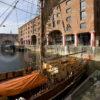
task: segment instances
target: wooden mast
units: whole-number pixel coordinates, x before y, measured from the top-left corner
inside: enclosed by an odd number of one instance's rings
[[[44,26],[46,18],[45,20],[44,17],[45,19],[44,14],[44,13],[48,13],[43,11],[47,8],[44,7],[44,4],[48,1],[42,0],[40,0],[41,6],[41,16],[40,14],[41,20],[41,29],[40,42],[40,69],[39,67],[41,74],[43,72],[42,68],[43,64],[43,60],[45,56],[45,26]],[[63,0],[63,1],[59,3],[59,4],[64,2],[66,0]],[[58,4],[58,3],[55,5],[56,7]]]
[[[41,19],[41,29],[40,42],[40,72],[42,73],[43,72],[42,69],[43,63],[43,59],[45,55],[45,40],[44,42],[45,37],[44,26],[44,20],[43,22],[44,18],[44,0],[40,0],[41,6],[41,17],[40,15]]]

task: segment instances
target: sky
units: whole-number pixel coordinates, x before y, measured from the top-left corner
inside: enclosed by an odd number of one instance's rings
[[[39,0],[19,0],[19,1],[16,7],[24,10],[28,12],[31,12],[29,13],[28,13],[21,11],[17,9],[14,9],[10,15],[7,19],[3,24],[4,25],[0,26],[0,33],[8,33],[12,34],[10,33],[14,34],[18,33],[18,28],[22,25],[28,21],[32,19],[36,16],[37,16],[38,13],[36,12],[38,12],[37,7],[38,9],[37,4],[38,4],[37,1]],[[12,10],[12,7],[9,7],[9,6],[2,3],[1,2],[6,2],[4,3],[10,4],[15,3],[13,2],[17,0],[0,0],[1,1],[0,3],[0,25],[10,11]],[[3,15],[1,14],[7,9],[8,9],[6,13]],[[32,3],[27,3],[30,2]],[[27,1],[29,2],[26,2]],[[6,27],[3,27],[4,26]]]

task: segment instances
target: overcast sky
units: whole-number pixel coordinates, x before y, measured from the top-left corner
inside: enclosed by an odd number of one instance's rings
[[[14,33],[18,33],[18,27],[19,27],[26,22],[31,19],[35,17],[37,13],[37,8],[36,4],[37,6],[37,1],[39,0],[25,0],[25,1],[23,0],[19,0],[19,3],[18,1],[17,7],[29,12],[34,13],[32,14],[26,13],[17,9],[14,9],[12,13],[11,14],[4,23],[3,25],[5,25],[5,27],[0,26],[0,33],[12,33],[10,32]],[[12,8],[13,7],[8,8],[10,7],[0,2],[0,25],[4,19]],[[2,1],[6,3],[11,4],[15,1],[17,0],[0,0],[1,1]],[[7,9],[9,8],[9,10],[7,10],[7,12],[2,16],[1,16],[3,12]],[[33,2],[31,3],[33,4],[28,3],[29,2]],[[28,2],[24,2],[27,1],[28,1]],[[35,3],[36,5],[34,5]]]

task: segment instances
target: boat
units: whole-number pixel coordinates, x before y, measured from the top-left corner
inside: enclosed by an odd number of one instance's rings
[[[66,89],[73,86],[73,85],[78,84],[78,82],[86,76],[88,65],[88,60],[84,59],[80,59],[75,57],[70,57],[70,56],[68,57],[63,57],[56,59],[51,60],[44,62],[42,68],[43,70],[42,74],[38,71],[34,71],[28,75],[27,75],[17,78],[2,82],[0,85],[0,94],[1,98],[4,97],[11,98],[7,100],[14,100],[21,97],[25,98],[25,100],[48,100],[56,97],[60,94]]]

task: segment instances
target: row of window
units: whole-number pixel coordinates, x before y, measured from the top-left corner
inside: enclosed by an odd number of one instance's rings
[[[66,3],[67,7],[68,6],[70,7],[66,9],[66,12],[68,16],[67,16],[66,20],[68,24],[67,23],[66,31],[71,31],[72,29],[70,24],[71,22],[71,12],[72,10],[70,6],[72,1],[71,0],[67,0]]]
[[[80,0],[80,20],[83,20],[87,18],[86,8],[87,4],[86,5],[86,0]],[[86,29],[86,22],[84,22],[80,24],[80,28],[82,29]]]
[[[82,20],[86,19],[87,16],[86,11],[86,5],[87,7],[86,2],[85,0],[80,0],[80,20]],[[67,23],[66,31],[71,31],[71,24],[70,26],[71,22],[71,18],[72,19],[71,15],[71,11],[72,11],[71,7],[69,6],[70,7],[66,9],[66,12],[68,16],[67,16],[66,20],[68,24]],[[86,22],[84,22],[80,24],[80,28],[83,29],[87,28],[86,27]],[[71,1],[73,0],[67,0],[66,3],[67,5],[71,5]]]
[[[80,0],[80,19],[82,20],[86,19],[87,16],[86,11],[86,1],[84,0]]]
[[[80,0],[80,20],[82,20],[86,19],[87,16],[86,11],[86,9],[85,11],[87,4],[86,6],[86,1],[84,0]],[[72,18],[71,16],[71,12],[72,10],[70,6],[68,6],[70,7],[66,9],[66,12],[68,16],[67,16],[66,20],[68,24],[66,29],[67,31],[71,31],[71,24],[70,26]],[[58,23],[56,24],[60,24],[60,20],[57,20],[57,22],[55,23],[55,19],[57,19],[58,16],[59,18],[60,13],[56,13],[58,14],[53,15],[52,21],[53,25],[54,28],[55,26],[55,24]],[[81,29],[86,28],[86,22],[84,22],[80,24],[80,27]],[[66,0],[66,4],[68,5],[71,5],[72,0]]]
[[[80,24],[80,29],[86,29],[87,27],[87,26],[86,22],[84,22]],[[71,31],[72,29],[70,24],[67,24],[66,31]]]
[[[60,20],[56,20],[56,21],[55,23],[55,19],[58,19],[56,18],[60,16],[60,13],[56,13],[58,14],[54,14],[52,20],[53,26],[54,28],[57,22],[57,25],[60,24]]]
[[[27,26],[23,28],[23,31],[25,31],[33,28],[31,27],[33,26]]]

